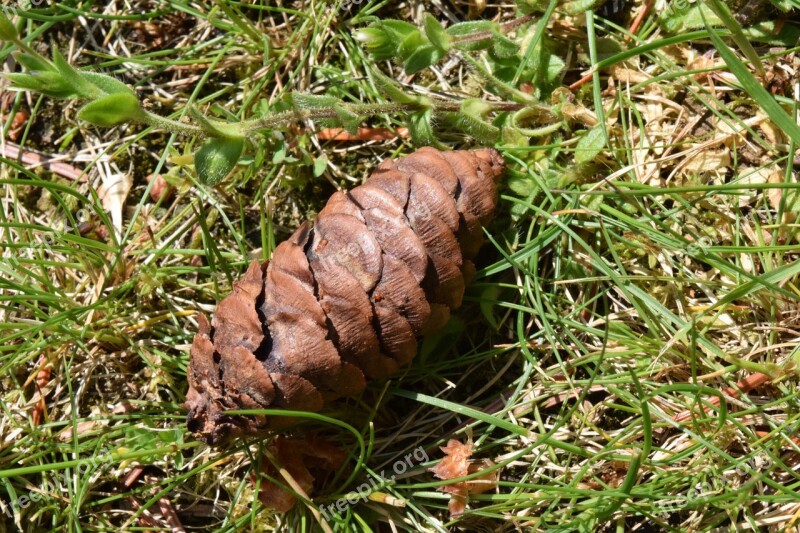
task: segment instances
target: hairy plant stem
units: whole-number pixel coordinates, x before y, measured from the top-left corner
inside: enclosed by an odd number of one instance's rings
[[[457,36],[453,36],[453,43],[462,43],[479,41],[492,38],[495,34],[491,31],[485,31],[472,34]],[[500,32],[507,33],[512,31],[533,19],[533,14],[529,14],[500,25]]]
[[[401,114],[430,109],[436,112],[455,112],[460,110],[462,103],[458,101],[429,100],[424,103],[353,104],[342,104],[344,109],[360,117],[365,117],[383,114]],[[335,108],[315,108],[311,109],[290,110],[248,121],[242,122],[239,129],[244,137],[260,130],[274,128],[295,121],[335,118],[339,116]],[[208,131],[201,126],[193,123],[182,122],[157,115],[146,111],[141,120],[150,126],[162,128],[173,133],[201,136],[202,137],[214,136],[213,132]],[[525,104],[510,102],[487,102],[493,111],[515,111],[524,108]]]
[[[199,126],[192,124],[182,122],[165,117],[149,112],[145,112],[141,120],[147,125],[159,128],[163,128],[171,133],[196,135],[203,136],[207,135],[205,131]]]
[[[46,58],[44,58],[37,52],[33,48],[28,45],[21,39],[18,37],[11,42],[15,45],[21,50],[27,54],[32,56],[41,58],[49,63]]]

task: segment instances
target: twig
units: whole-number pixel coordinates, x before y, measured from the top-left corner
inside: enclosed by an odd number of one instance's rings
[[[386,128],[366,128],[359,128],[355,134],[351,134],[342,128],[326,128],[318,132],[316,135],[319,140],[342,141],[378,141],[391,140],[398,137],[405,138],[409,137],[409,130],[406,128],[397,128],[393,130]]]
[[[8,159],[19,160],[27,166],[32,167],[41,166],[61,176],[74,181],[85,182],[87,179],[85,172],[75,167],[68,164],[59,162],[45,154],[23,149],[14,143],[7,142],[0,146],[0,155]]]
[[[646,0],[643,6],[632,23],[629,29],[629,35],[625,37],[624,41],[629,42],[632,35],[639,31],[639,30],[647,16],[648,16],[654,5],[655,0]]]
[[[723,390],[723,394],[733,398],[737,398],[744,394],[746,394],[755,388],[771,380],[770,376],[757,372],[740,381],[733,387],[728,387]],[[692,418],[693,414],[691,410],[686,410],[673,417],[674,422],[682,423]],[[704,406],[704,412],[708,412],[713,406],[719,406],[720,402],[720,397],[714,396],[709,400],[710,406]]]

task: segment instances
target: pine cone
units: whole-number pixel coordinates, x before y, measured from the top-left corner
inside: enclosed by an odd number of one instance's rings
[[[234,285],[233,293],[220,302],[211,326],[203,316],[191,349],[187,392],[188,427],[209,444],[286,425],[286,417],[225,415],[224,410],[268,408],[317,411],[333,398],[358,395],[367,381],[387,378],[412,360],[417,351],[417,338],[446,324],[451,310],[461,306],[465,284],[475,272],[471,261],[483,242],[482,226],[492,218],[496,202],[495,182],[504,170],[503,160],[495,149],[442,152],[425,147],[402,159],[384,161],[364,184],[346,193],[334,193],[311,227],[306,221],[291,237],[276,248],[269,264],[252,263],[243,278]]]

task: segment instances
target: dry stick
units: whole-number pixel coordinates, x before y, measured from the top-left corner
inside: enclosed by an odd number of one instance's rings
[[[29,150],[25,150],[13,143],[8,142],[0,146],[0,156],[10,159],[15,160],[19,158],[23,164],[30,166],[41,166],[54,173],[71,180],[84,182],[87,178],[85,172],[75,167],[65,163],[58,162],[54,158],[47,155]]]
[[[316,135],[319,140],[342,141],[379,141],[392,140],[398,137],[406,139],[409,135],[409,130],[406,128],[397,128],[393,129],[385,128],[375,128],[363,127],[357,129],[356,133],[352,134],[342,128],[326,128],[319,131]]]
[[[160,498],[158,503],[161,514],[165,521],[171,528],[174,533],[186,533],[186,532],[171,501],[165,497]]]
[[[629,35],[624,38],[625,43],[630,41],[630,35],[634,34],[638,31],[654,5],[654,0],[646,0],[644,5],[637,15],[635,19],[632,23],[629,30]],[[587,74],[583,77],[569,86],[569,90],[575,90],[592,80],[593,75],[593,71]]]
[[[771,380],[770,376],[762,373],[755,373],[738,382],[734,387],[728,387],[723,390],[723,394],[733,398],[737,398],[744,394],[746,394],[755,388]],[[673,417],[673,421],[680,423],[685,422],[693,417],[691,410],[686,410]],[[704,412],[708,412],[711,408],[720,404],[720,397],[714,395],[709,402],[711,405],[703,407]]]
[[[638,32],[644,21],[649,14],[654,5],[655,0],[646,0],[644,5],[637,15],[631,26],[629,30],[629,35],[624,38],[624,42],[629,42],[632,34],[633,35]]]
[[[758,437],[767,437],[771,435],[771,432],[767,431],[760,430],[756,430],[755,433]],[[800,446],[800,437],[790,437],[790,440],[796,445]]]

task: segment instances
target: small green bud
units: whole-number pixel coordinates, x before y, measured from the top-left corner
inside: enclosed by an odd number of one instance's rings
[[[360,29],[353,35],[355,39],[363,43],[365,47],[377,60],[388,59],[392,58],[396,53],[396,46],[391,36],[385,30],[373,26]]]
[[[244,138],[211,138],[195,153],[195,167],[200,181],[207,185],[215,185],[224,179],[233,169],[241,157],[244,147]]]
[[[135,120],[141,117],[143,113],[138,100],[135,95],[127,93],[113,93],[100,98],[89,103],[79,110],[78,114],[78,118],[87,122],[100,126],[108,127]]]
[[[356,40],[362,42],[365,46],[370,47],[383,45],[388,39],[384,31],[376,27],[367,27],[359,29],[355,32],[354,37]]]
[[[18,34],[16,28],[12,22],[4,15],[0,13],[0,40],[9,41],[14,41],[18,39]]]

